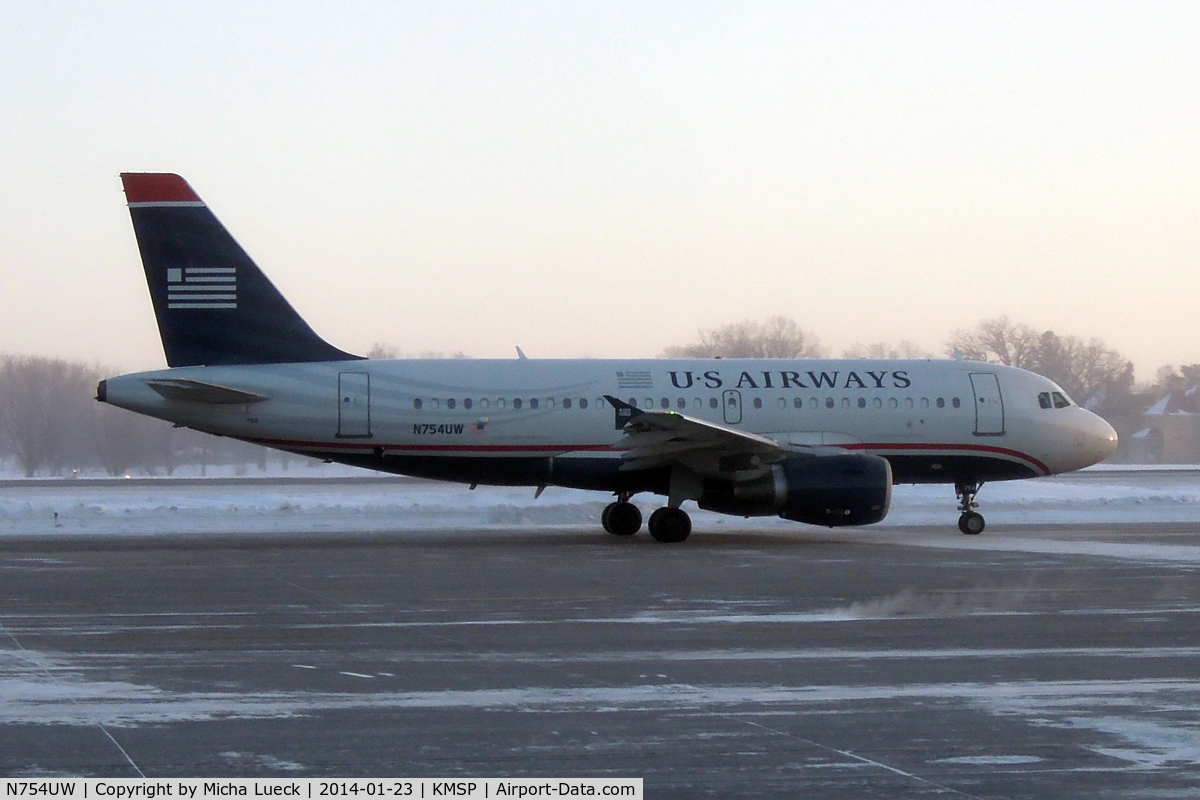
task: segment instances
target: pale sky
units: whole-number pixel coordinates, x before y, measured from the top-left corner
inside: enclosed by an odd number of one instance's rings
[[[1161,364],[1200,363],[1200,3],[892,3],[246,2],[0,3],[0,351],[84,358],[127,370],[159,367],[164,361],[117,173],[124,171],[179,171],[315,329],[335,345],[359,353],[382,341],[408,351],[463,351],[476,357],[510,357],[518,344],[532,357],[645,357],[693,340],[698,329],[783,313],[820,337],[835,354],[854,344],[907,339],[939,353],[952,331],[1000,314],[1063,334],[1099,337],[1134,361],[1143,380]]]

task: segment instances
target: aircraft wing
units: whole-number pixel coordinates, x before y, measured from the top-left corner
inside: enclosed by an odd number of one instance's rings
[[[724,472],[755,469],[763,465],[779,461],[788,456],[806,454],[807,448],[798,449],[786,447],[773,439],[698,419],[670,410],[642,410],[611,396],[605,397],[616,409],[616,426],[625,432],[622,470],[638,470],[671,465],[684,466],[700,475],[714,475]]]

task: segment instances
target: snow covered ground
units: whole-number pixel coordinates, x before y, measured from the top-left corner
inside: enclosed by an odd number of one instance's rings
[[[0,536],[48,533],[71,534],[141,534],[226,532],[269,533],[374,532],[421,529],[529,526],[596,526],[608,495],[550,487],[536,500],[530,488],[480,487],[473,491],[462,485],[419,481],[343,480],[373,474],[344,468],[326,470],[297,469],[265,476],[252,473],[245,480],[181,481],[177,479],[82,481],[43,480],[5,481],[0,485]],[[986,485],[979,498],[990,526],[1081,523],[1200,522],[1200,469],[1190,467],[1095,469],[1069,476]],[[958,514],[951,486],[896,486],[891,512],[881,526],[952,526]],[[796,527],[793,523],[770,517],[746,520],[692,510],[696,530],[765,530]],[[636,498],[646,514],[656,507],[655,497]],[[325,478],[276,484],[261,478]]]

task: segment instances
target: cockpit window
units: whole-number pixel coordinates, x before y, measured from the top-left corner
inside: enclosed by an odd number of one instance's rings
[[[1059,409],[1071,406],[1074,403],[1065,394],[1059,391],[1052,392],[1043,392],[1038,395],[1038,401],[1041,408],[1046,409],[1054,408]]]

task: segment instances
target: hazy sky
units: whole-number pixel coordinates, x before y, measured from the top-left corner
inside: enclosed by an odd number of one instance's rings
[[[412,352],[431,350],[508,358],[517,343],[532,357],[645,356],[694,339],[698,328],[783,313],[818,335],[836,354],[852,344],[908,339],[940,353],[951,331],[1000,314],[1063,334],[1100,337],[1133,360],[1144,379],[1159,365],[1200,361],[1200,3],[651,3],[307,3],[5,2],[0,12],[0,351],[79,357],[130,370],[164,364],[118,176],[121,171],[181,172],[317,331],[339,347],[362,353],[382,341]]]

